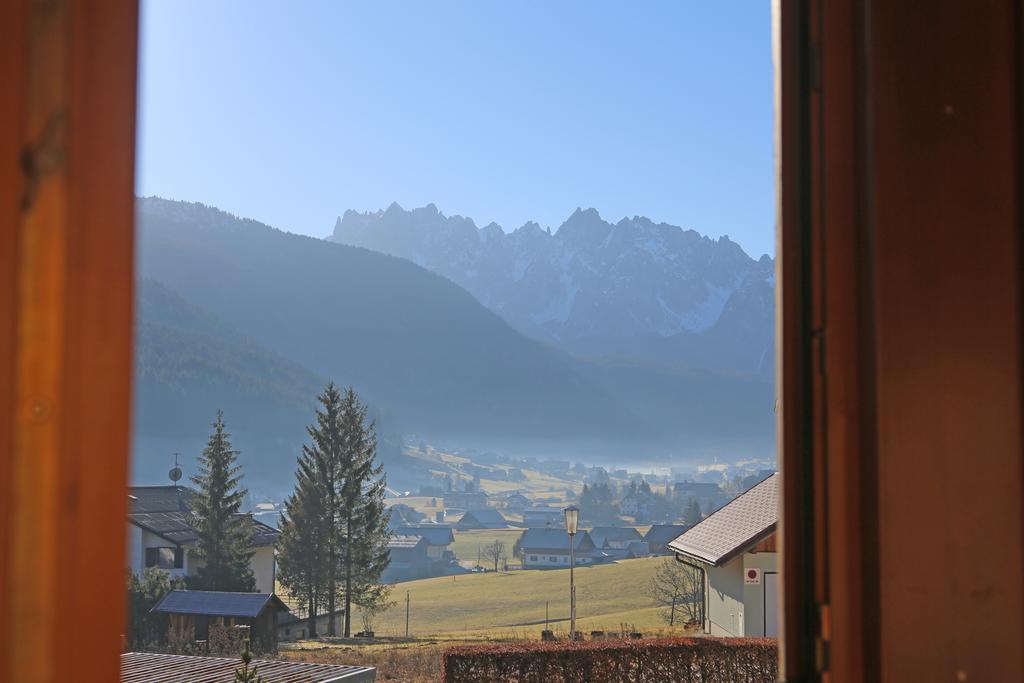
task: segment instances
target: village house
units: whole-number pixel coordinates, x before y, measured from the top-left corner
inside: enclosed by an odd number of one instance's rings
[[[197,538],[191,522],[192,513],[190,503],[195,492],[187,487],[170,485],[166,486],[134,486],[129,489],[127,568],[138,575],[149,566],[167,570],[173,576],[187,577],[195,574],[202,562],[190,555]],[[256,582],[256,591],[260,593],[273,593],[275,589],[276,567],[275,546],[280,532],[246,514],[252,528],[251,546],[254,551],[249,563]]]
[[[517,544],[524,569],[541,568],[567,568],[570,563],[570,537],[565,529],[551,528],[531,528],[524,531]],[[581,530],[572,537],[576,565],[591,565],[595,560],[595,546],[588,532]]]
[[[776,637],[778,633],[779,583],[776,535],[778,516],[778,474],[773,474],[736,498],[668,544],[679,560],[695,568],[703,584],[704,602],[703,631],[713,636]]]
[[[684,500],[695,499],[699,505],[701,510],[707,514],[717,509],[729,499],[718,483],[684,481],[673,484],[673,496],[678,500]]]
[[[647,520],[650,516],[650,510],[651,506],[649,497],[638,492],[632,492],[627,494],[619,501],[618,505],[620,514],[633,517],[638,523]]]
[[[401,535],[392,537],[387,546],[389,553],[389,563],[382,574],[380,579],[381,583],[390,583],[427,577],[433,574],[435,561],[428,555],[429,542],[426,537],[421,535]]]
[[[488,495],[484,492],[477,490],[471,491],[449,491],[445,492],[443,497],[444,507],[449,510],[468,510],[483,509],[488,506]]]
[[[628,547],[630,543],[642,541],[642,537],[638,530],[633,527],[597,526],[589,531],[590,536],[596,547],[601,550],[612,549],[624,550]]]
[[[512,512],[520,513],[532,505],[532,501],[526,496],[520,493],[513,493],[507,497],[505,503],[508,510]]]
[[[643,540],[647,543],[650,555],[660,555],[669,554],[673,551],[667,545],[672,541],[691,528],[691,525],[671,524],[656,524],[651,526],[647,533],[643,536]]]
[[[523,520],[523,526],[530,528],[542,528],[549,527],[553,528],[564,527],[564,513],[562,509],[540,506],[527,508],[522,512]]]
[[[496,529],[508,527],[508,522],[497,509],[491,508],[467,511],[456,524],[456,528],[460,530],[487,529]]]
[[[445,525],[431,524],[392,526],[392,533],[397,536],[421,536],[427,540],[427,557],[437,560],[445,559],[450,552],[447,547],[454,542],[454,536],[451,527]]]

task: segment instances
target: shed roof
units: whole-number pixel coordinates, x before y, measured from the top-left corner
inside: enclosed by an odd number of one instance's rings
[[[775,531],[778,519],[778,474],[775,473],[760,482],[691,528],[669,543],[670,548],[691,558],[716,566],[720,566],[765,538]]]
[[[152,608],[151,612],[173,614],[189,614],[211,616],[254,618],[258,616],[270,605],[286,612],[288,608],[276,595],[269,593],[252,593],[209,591],[173,590],[168,593]]]
[[[121,654],[121,683],[179,683],[184,680],[190,683],[229,683],[234,680],[234,672],[240,665],[239,658],[231,658],[131,652]],[[319,664],[283,660],[252,660],[264,683],[361,683],[375,681],[375,669],[355,666]]]

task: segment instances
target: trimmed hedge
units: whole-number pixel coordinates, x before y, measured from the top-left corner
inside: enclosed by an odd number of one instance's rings
[[[468,683],[500,681],[527,683],[677,682],[682,683],[775,683],[778,676],[777,640],[764,638],[719,638],[701,637],[640,640],[603,640],[584,642],[557,641],[481,646],[464,646],[448,648],[443,655],[443,676],[446,683]]]

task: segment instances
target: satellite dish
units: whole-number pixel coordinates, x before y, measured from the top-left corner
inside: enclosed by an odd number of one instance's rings
[[[182,471],[180,467],[175,466],[169,471],[168,475],[172,482],[177,483],[182,477]]]

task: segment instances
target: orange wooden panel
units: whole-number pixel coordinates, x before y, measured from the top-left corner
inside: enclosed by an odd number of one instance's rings
[[[10,444],[4,494],[2,591],[7,609],[5,621],[13,625],[0,640],[0,679],[13,681],[116,680],[124,612],[125,489],[128,463],[132,327],[134,123],[137,6],[133,1],[97,0],[86,3],[20,1],[3,4],[3,31],[20,32],[13,44],[24,59],[7,64],[21,90],[5,93],[2,162],[4,187],[18,190],[16,212],[2,204],[5,244],[16,245],[2,276],[14,280],[0,309],[10,340],[0,343],[2,370],[4,437]]]

